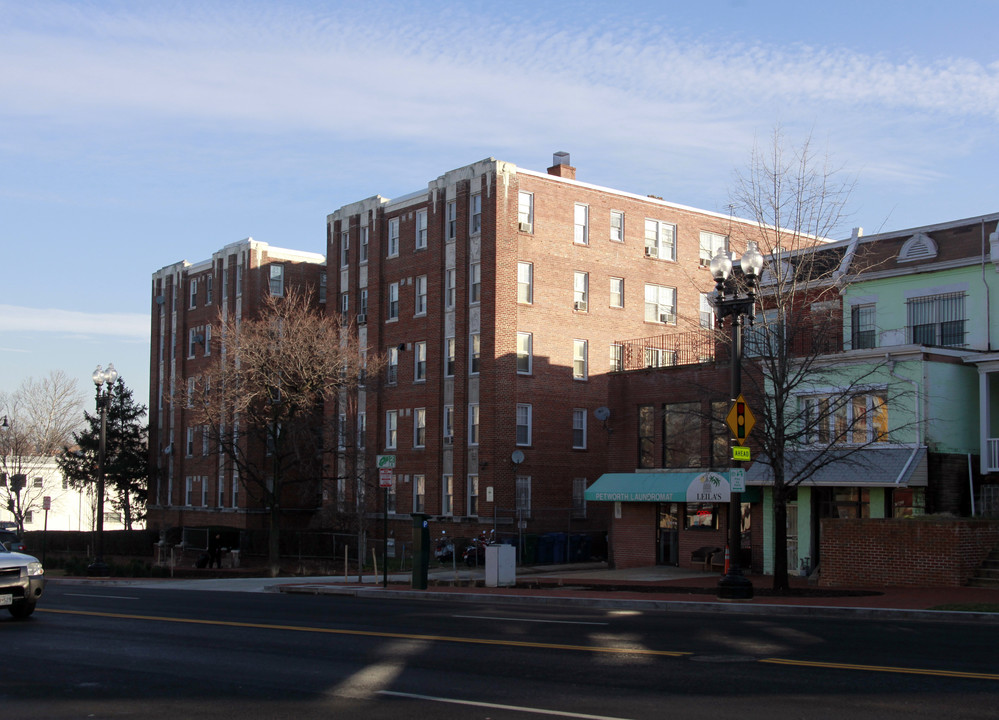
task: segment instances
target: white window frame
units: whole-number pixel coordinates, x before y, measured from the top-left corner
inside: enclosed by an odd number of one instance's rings
[[[478,403],[468,403],[468,446],[478,446],[480,438],[480,407]]]
[[[445,338],[444,369],[444,373],[445,377],[453,377],[455,372],[456,362],[456,338],[452,336]]]
[[[572,449],[584,450],[587,449],[587,411],[582,408],[574,408],[572,412]]]
[[[469,231],[471,235],[480,235],[482,228],[482,196],[481,191],[470,195]]]
[[[426,444],[426,408],[415,408],[413,414],[413,448],[424,448]]]
[[[285,269],[284,264],[269,264],[269,287],[270,295],[280,297],[284,297]]]
[[[426,482],[424,474],[414,474],[412,478],[413,496],[413,513],[423,513],[425,510]]]
[[[574,244],[589,245],[589,206],[582,203],[574,203]]]
[[[481,333],[471,333],[469,337],[469,375],[479,375],[481,367]]]
[[[211,273],[205,277],[206,305],[210,305],[213,303],[214,283],[214,275]]]
[[[707,293],[699,293],[699,321],[700,327],[710,329],[715,327],[716,323],[715,307],[711,300],[711,294]]]
[[[426,341],[414,342],[414,383],[422,383],[426,382],[427,376],[427,345]]]
[[[426,275],[420,275],[415,278],[414,285],[415,302],[414,317],[425,316],[427,313],[427,306],[428,284]]]
[[[658,259],[676,261],[676,225],[669,223],[649,218],[645,218],[645,256]]]
[[[359,264],[367,263],[368,259],[369,229],[367,226],[362,226],[359,230],[360,235],[359,250]]]
[[[573,518],[582,519],[586,517],[586,502],[585,493],[587,482],[587,478],[573,478],[572,503],[572,512]]]
[[[711,259],[718,254],[718,250],[727,250],[729,238],[725,235],[708,231],[700,231],[699,242],[699,263],[700,267],[709,267]]]
[[[454,310],[456,303],[456,269],[445,269],[445,310]]]
[[[523,304],[533,304],[533,263],[529,262],[518,262],[517,271],[517,302]]]
[[[517,374],[524,375],[531,375],[533,371],[533,334],[528,332],[517,332],[517,360],[516,362]],[[522,367],[522,361],[526,361],[526,367]]]
[[[469,305],[478,305],[481,301],[481,287],[482,283],[481,276],[481,263],[477,262],[472,262],[469,268]]]
[[[427,218],[427,209],[416,211],[415,234],[415,250],[422,250],[427,248],[428,231]]]
[[[357,415],[357,446],[360,450],[366,447],[366,411],[359,411]]]
[[[573,379],[583,381],[588,380],[588,341],[584,339],[573,339]]]
[[[645,302],[644,321],[660,324],[676,325],[676,289],[668,286],[645,283]]]
[[[340,267],[345,268],[349,266],[349,232],[345,231],[340,233]]]
[[[398,441],[398,410],[386,410],[385,435],[385,449],[396,449]]]
[[[453,443],[454,431],[454,406],[451,404],[446,404],[443,406],[442,425],[442,436],[446,445]]]
[[[197,278],[191,278],[189,282],[189,288],[190,292],[189,301],[189,309],[195,309],[197,306]]]
[[[397,384],[398,380],[399,356],[399,351],[397,346],[394,345],[389,347],[387,352],[386,375],[386,382],[391,385]]]
[[[387,321],[394,321],[399,319],[399,282],[394,282],[389,284],[388,289]]]
[[[455,200],[447,201],[446,208],[446,242],[453,242],[456,238],[456,224],[457,203]]]
[[[388,224],[387,257],[392,258],[399,256],[399,243],[400,219],[396,217],[389,219]]]
[[[515,445],[524,447],[532,445],[532,404],[518,403],[516,407],[516,415],[515,417],[516,429]]]
[[[624,309],[624,294],[625,282],[624,278],[616,277],[609,278],[609,306],[613,308]]]
[[[467,477],[467,508],[466,515],[469,517],[479,517],[479,476],[476,474],[469,474]]]
[[[625,213],[622,211],[610,210],[610,240],[614,242],[624,242]]]
[[[526,191],[519,191],[518,196],[518,230],[521,232],[533,233],[534,214],[534,194]]]
[[[588,285],[589,273],[582,271],[574,271],[573,278],[573,310],[580,312],[588,312]]]
[[[453,474],[442,474],[441,501],[442,501],[441,510],[442,516],[449,517],[453,516],[454,487],[453,484]]]
[[[618,372],[623,371],[624,367],[623,359],[624,357],[624,347],[620,344],[611,344],[609,354],[609,372]]]
[[[528,519],[531,517],[531,476],[517,476],[515,480],[515,498],[516,510],[519,518]]]

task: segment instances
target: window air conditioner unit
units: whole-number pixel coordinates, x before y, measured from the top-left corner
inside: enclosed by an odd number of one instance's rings
[[[660,322],[668,324],[676,323],[675,322],[676,319],[674,313],[660,313]]]
[[[453,443],[453,436],[444,436],[443,441],[444,445],[452,445]]]
[[[655,247],[651,247],[647,246],[645,249],[645,257],[658,258],[658,249]]]
[[[574,303],[574,310],[579,311],[587,311],[587,303],[584,301],[578,301]]]
[[[365,313],[361,313],[357,315],[357,323],[360,324],[366,324],[366,315]]]
[[[533,227],[532,223],[523,222],[519,222],[519,232],[526,232],[530,233],[533,232]]]

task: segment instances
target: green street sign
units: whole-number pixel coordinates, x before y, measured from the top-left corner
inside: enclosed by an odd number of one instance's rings
[[[377,455],[377,467],[380,469],[394,469],[396,465],[396,455]]]
[[[733,446],[732,450],[733,452],[733,460],[744,461],[751,461],[751,453],[749,447],[741,446]]]

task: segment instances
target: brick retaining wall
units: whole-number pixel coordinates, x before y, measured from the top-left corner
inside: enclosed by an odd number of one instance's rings
[[[999,521],[952,518],[926,518],[909,519],[823,519],[821,527],[821,569],[820,584],[827,587],[844,586],[895,586],[950,587],[963,586],[992,548],[999,545]]]

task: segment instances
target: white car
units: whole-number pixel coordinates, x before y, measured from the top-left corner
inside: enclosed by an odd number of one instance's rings
[[[25,554],[9,551],[0,543],[0,608],[6,607],[16,619],[25,619],[34,612],[37,601],[43,591],[45,582],[43,566],[35,557]]]

